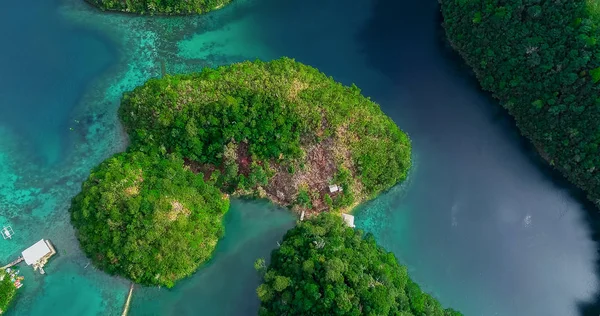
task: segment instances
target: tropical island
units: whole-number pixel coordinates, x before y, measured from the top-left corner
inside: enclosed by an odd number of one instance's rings
[[[404,179],[410,166],[410,140],[374,102],[362,95],[356,86],[344,86],[315,69],[286,58],[267,62],[245,62],[189,74],[153,79],[123,96],[119,116],[130,137],[128,151],[109,158],[93,170],[72,202],[71,218],[83,250],[96,266],[109,273],[121,275],[141,284],[172,287],[176,281],[190,275],[210,257],[223,230],[222,219],[228,208],[228,196],[267,198],[307,216],[327,211],[338,212],[351,209],[359,203],[371,199]]]
[[[172,155],[160,158],[139,152],[126,152],[109,158],[93,170],[89,178],[83,183],[82,192],[72,200],[72,224],[78,229],[78,237],[83,250],[93,261],[96,266],[111,274],[119,274],[141,284],[172,287],[176,281],[192,274],[200,264],[209,259],[219,239],[223,233],[222,218],[229,208],[229,200],[218,189],[184,167],[182,159]]]
[[[13,300],[17,292],[17,288],[14,283],[11,279],[10,275],[5,269],[0,269],[0,314],[2,314],[6,311]]]
[[[219,9],[231,2],[231,0],[130,0],[126,1],[118,0],[86,0],[86,1],[102,10],[123,12],[139,14],[158,15],[178,15],[201,14]]]
[[[574,184],[586,191],[590,200],[600,206],[600,121],[600,2],[585,0],[563,1],[535,1],[527,3],[515,0],[498,2],[483,0],[466,1],[462,0],[446,0],[441,2],[445,30],[451,44],[474,71],[482,87],[493,94],[515,119],[523,135],[530,139],[542,157],[558,170]]]
[[[375,196],[405,179],[410,165],[410,140],[380,108],[377,104],[362,95],[356,86],[343,86],[314,68],[303,65],[287,57],[269,62],[256,61],[239,63],[214,69],[206,68],[200,73],[171,76],[152,80],[124,95],[119,115],[130,137],[130,151],[138,151],[158,156],[173,153],[183,157],[187,168],[212,182],[224,192],[238,196],[252,196],[269,199],[275,203],[309,213],[331,210],[342,211],[351,209],[358,204]],[[338,186],[338,191],[331,192],[330,185]]]
[[[372,235],[363,236],[362,231],[347,227],[340,217],[330,213],[324,213],[302,222],[287,232],[280,247],[272,252],[270,266],[266,268],[264,260],[259,259],[254,266],[262,275],[263,282],[256,291],[262,303],[258,314],[262,316],[289,315],[407,315],[456,316],[463,314],[451,309],[444,309],[437,300],[425,293],[409,278],[406,267],[399,264],[395,256],[377,245]]]

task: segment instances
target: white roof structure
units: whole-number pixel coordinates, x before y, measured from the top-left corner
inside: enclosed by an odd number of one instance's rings
[[[37,262],[45,256],[52,253],[52,251],[49,247],[47,243],[42,239],[33,245],[22,252],[22,256],[24,259],[27,265],[31,265]]]
[[[329,185],[330,194],[331,193],[333,193],[338,191],[339,189],[339,187],[338,186],[334,184],[335,185]]]
[[[354,222],[354,216],[352,215],[347,214],[343,213],[342,216],[342,217],[345,222],[349,227],[353,228],[355,227]]]

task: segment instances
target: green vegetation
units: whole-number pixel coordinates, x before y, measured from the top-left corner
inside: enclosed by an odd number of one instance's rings
[[[275,202],[304,210],[316,212],[348,208],[389,188],[405,178],[410,164],[410,143],[408,137],[380,110],[379,106],[361,95],[357,86],[344,87],[315,69],[285,58],[267,63],[257,61],[204,70],[200,73],[154,79],[124,95],[119,115],[129,133],[131,144],[126,153],[116,155],[95,168],[72,203],[71,218],[83,250],[98,267],[112,274],[119,274],[141,284],[172,287],[176,281],[191,274],[209,258],[223,232],[222,219],[228,208],[227,193],[267,197]],[[329,184],[337,183],[343,191],[329,193]]]
[[[600,206],[600,123],[600,37],[600,2],[592,0],[553,1],[489,0],[448,0],[441,2],[445,28],[450,41],[474,70],[483,88],[491,92],[514,117],[523,134],[531,140],[543,157],[559,170],[571,181],[586,191],[591,200]]]
[[[14,285],[10,278],[9,274],[4,270],[0,268],[0,314],[6,312],[9,306],[14,298],[16,294],[17,289]]]
[[[217,188],[183,167],[183,160],[171,154],[160,159],[155,155],[148,155],[138,152],[131,152],[114,155],[93,170],[82,186],[82,192],[73,199],[71,208],[73,224],[78,231],[78,238],[84,251],[93,261],[95,265],[112,274],[119,274],[141,284],[172,287],[176,281],[193,273],[199,265],[209,259],[223,230],[221,221],[229,206],[229,201]]]
[[[306,66],[286,57],[272,62],[245,62],[215,69],[206,68],[200,73],[171,76],[151,80],[124,96],[119,114],[131,138],[131,149],[156,155],[175,153],[185,157],[188,167],[212,179],[224,192],[270,198],[277,203],[311,211],[349,208],[366,199],[372,198],[405,178],[410,164],[410,140],[376,104],[362,95],[356,86],[343,86],[312,67]],[[328,189],[329,184],[339,184],[344,190],[331,194]]]
[[[213,10],[218,9],[231,2],[231,0],[125,0],[85,0],[103,10],[118,11],[141,14],[173,15],[196,14],[202,14]]]
[[[443,309],[435,299],[425,293],[408,277],[406,267],[399,265],[395,256],[377,245],[372,235],[363,236],[361,231],[347,227],[339,217],[328,212],[299,223],[296,227],[287,232],[280,247],[273,251],[270,265],[266,269],[264,260],[258,259],[254,267],[263,274],[263,283],[256,289],[261,302],[260,315],[437,315],[454,316],[462,314],[450,309]]]

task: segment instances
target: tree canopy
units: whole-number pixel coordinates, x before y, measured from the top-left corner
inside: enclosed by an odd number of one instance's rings
[[[71,218],[83,250],[98,267],[112,274],[119,274],[141,284],[172,287],[176,281],[193,273],[199,265],[209,259],[219,238],[223,233],[222,218],[229,206],[229,200],[213,185],[204,181],[201,175],[197,175],[184,168],[182,159],[169,155],[162,159],[139,152],[130,152],[115,155],[93,169],[88,179],[83,183],[82,192],[73,199],[71,209]]]
[[[377,104],[362,96],[357,86],[345,87],[315,69],[286,58],[269,62],[246,62],[190,74],[153,79],[123,96],[119,115],[131,139],[128,151],[110,158],[94,169],[71,205],[72,221],[83,249],[97,266],[110,273],[122,275],[142,284],[172,286],[209,258],[223,230],[221,220],[229,206],[225,193],[266,197],[280,204],[316,212],[349,208],[403,180],[410,165],[410,140],[382,111]],[[330,193],[329,184],[341,188]]]
[[[16,294],[17,289],[14,284],[11,280],[10,275],[4,270],[0,268],[0,314],[6,312],[9,306],[14,298]]]
[[[258,270],[263,273],[263,283],[256,289],[261,302],[260,315],[434,315],[456,316],[461,314],[451,309],[445,309],[432,297],[421,290],[408,276],[406,267],[400,265],[395,256],[377,245],[373,236],[369,234],[364,237],[362,231],[347,227],[339,216],[328,212],[304,221],[299,222],[297,226],[286,233],[280,247],[273,251],[270,264],[267,269],[260,258],[255,265]]]
[[[445,28],[449,41],[474,70],[483,88],[491,92],[514,117],[522,133],[531,140],[543,157],[559,170],[571,181],[585,190],[592,201],[600,205],[600,93],[600,27],[600,8],[598,1],[586,0],[559,1],[489,0],[441,0]]]
[[[288,58],[284,58],[268,62],[246,62],[215,68],[206,68],[199,73],[169,76],[159,79],[152,79],[124,96],[119,114],[131,138],[131,148],[142,152],[175,153],[181,154],[193,169],[203,172],[206,177],[213,177],[224,191],[244,195],[266,196],[278,203],[318,211],[350,207],[391,187],[405,178],[410,165],[410,139],[381,110],[377,104],[362,95],[356,86],[343,86],[317,70]],[[329,184],[337,184],[343,189],[331,195],[328,189]]]
[[[141,14],[173,15],[196,14],[202,14],[222,7],[231,2],[231,0],[129,0],[125,1],[121,0],[85,0],[103,10],[118,11]]]

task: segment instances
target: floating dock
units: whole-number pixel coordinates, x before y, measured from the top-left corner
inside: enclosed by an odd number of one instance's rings
[[[22,256],[24,260],[27,265],[33,266],[34,270],[39,270],[41,274],[46,274],[43,268],[47,262],[56,252],[52,244],[47,240],[42,239],[36,243],[22,252]]]
[[[22,255],[10,263],[0,268],[0,269],[4,269],[9,268],[18,264],[24,261],[28,266],[33,266],[34,270],[39,270],[41,274],[46,274],[43,268],[47,262],[52,256],[56,254],[56,251],[50,241],[42,239],[36,243],[22,252]]]

